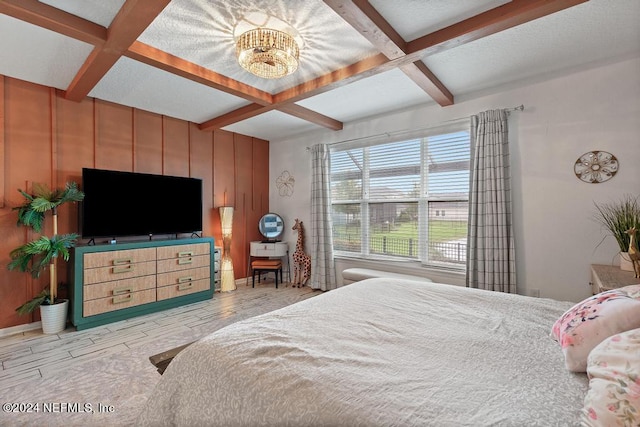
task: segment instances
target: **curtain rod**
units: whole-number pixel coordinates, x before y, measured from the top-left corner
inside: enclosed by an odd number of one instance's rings
[[[405,133],[421,131],[422,130],[427,130],[438,126],[432,126],[427,128],[411,129],[404,130],[391,132],[386,132],[374,135],[367,136],[345,140],[327,144],[329,146],[350,142],[353,142],[366,139],[379,137],[384,136],[390,137]],[[512,111],[523,111],[525,107],[522,103],[521,105],[514,107],[504,108],[503,110],[508,113]],[[466,119],[468,119],[472,116],[466,116],[445,121],[442,123],[446,123]],[[312,148],[307,145],[306,150],[308,151]]]

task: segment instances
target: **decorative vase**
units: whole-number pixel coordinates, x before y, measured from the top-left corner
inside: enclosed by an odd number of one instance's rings
[[[629,256],[628,252],[620,252],[620,266],[621,270],[625,271],[629,271],[633,272],[634,271],[633,264]]]
[[[40,311],[43,334],[55,334],[63,331],[66,327],[68,308],[68,300],[62,300],[62,302],[50,305],[40,305]]]

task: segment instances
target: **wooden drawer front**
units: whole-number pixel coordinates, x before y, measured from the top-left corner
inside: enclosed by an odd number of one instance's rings
[[[109,266],[125,265],[135,263],[156,260],[156,248],[143,248],[141,249],[137,249],[110,251],[97,253],[90,253],[84,254],[84,269]]]
[[[210,267],[210,255],[203,255],[179,258],[158,260],[157,263],[157,273],[163,273],[201,267]]]
[[[108,297],[116,296],[148,289],[154,289],[156,286],[156,276],[151,275],[128,279],[118,280],[90,285],[85,285],[83,288],[83,297],[85,301]]]
[[[210,245],[206,243],[179,245],[157,247],[157,259],[159,260],[175,258],[180,258],[191,257],[199,255],[206,255],[210,254]]]
[[[121,265],[88,269],[84,269],[84,285],[88,285],[96,283],[119,280],[135,277],[138,277],[156,274],[156,261],[149,261],[139,263]]]
[[[158,287],[181,284],[198,280],[209,278],[210,274],[210,267],[201,267],[198,268],[167,273],[158,274],[157,279],[157,285]]]
[[[154,302],[156,301],[156,289],[143,290],[143,291],[128,293],[111,297],[88,301],[84,301],[83,306],[83,316],[86,317],[139,305]]]
[[[157,299],[158,301],[186,295],[197,292],[204,291],[210,289],[211,280],[208,278],[191,282],[175,285],[160,287],[157,290]]]

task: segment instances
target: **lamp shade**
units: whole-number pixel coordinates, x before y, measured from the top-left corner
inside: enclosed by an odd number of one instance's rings
[[[234,208],[230,206],[221,206],[219,210],[221,222],[221,231],[223,236],[229,236],[232,234],[233,214]]]
[[[231,249],[233,214],[234,208],[230,206],[221,206],[219,210],[221,222],[221,228],[223,244],[223,252],[221,262],[221,292],[231,291],[236,289],[235,282],[235,277],[233,267],[233,263],[230,250]]]

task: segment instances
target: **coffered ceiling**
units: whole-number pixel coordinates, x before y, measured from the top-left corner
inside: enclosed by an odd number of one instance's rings
[[[339,130],[348,122],[420,104],[453,105],[459,97],[467,98],[505,85],[518,84],[606,62],[640,55],[640,1],[634,0],[287,0],[0,0],[0,74],[62,89],[68,99],[79,100],[89,96],[195,122],[204,130],[224,129],[273,141],[320,128]],[[295,37],[300,47],[300,66],[294,74],[278,80],[262,79],[245,72],[235,59],[235,38],[243,32],[260,25],[284,31]]]

